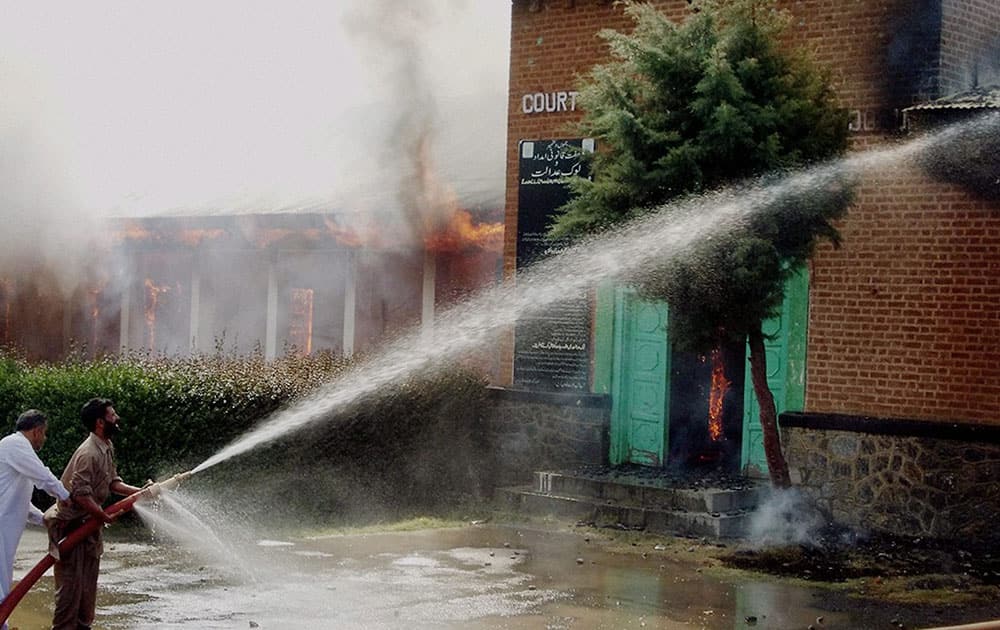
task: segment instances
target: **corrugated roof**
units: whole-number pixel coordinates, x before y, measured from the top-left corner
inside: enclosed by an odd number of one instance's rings
[[[989,86],[977,88],[938,99],[925,103],[918,104],[904,109],[903,112],[929,110],[947,110],[960,109],[964,110],[983,109],[1000,109],[1000,86]]]

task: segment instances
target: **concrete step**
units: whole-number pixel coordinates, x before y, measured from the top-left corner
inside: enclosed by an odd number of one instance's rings
[[[718,539],[738,538],[745,535],[749,522],[749,512],[745,510],[714,513],[620,503],[611,500],[559,494],[551,492],[539,492],[529,486],[499,489],[499,499],[507,509],[517,512],[538,515],[548,515],[582,521],[600,527],[624,527],[632,529],[643,529],[649,532],[676,535],[688,535]]]
[[[650,507],[665,510],[680,510],[691,512],[722,513],[754,509],[761,500],[765,489],[756,487],[741,489],[709,488],[701,489],[674,488],[656,485],[655,480],[615,479],[598,479],[569,475],[557,472],[535,472],[535,492],[593,499],[602,502],[610,501],[621,505]]]

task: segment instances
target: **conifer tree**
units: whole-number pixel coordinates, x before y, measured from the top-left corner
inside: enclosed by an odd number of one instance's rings
[[[847,147],[848,113],[838,106],[828,75],[800,51],[790,49],[779,40],[788,20],[771,0],[695,0],[692,13],[678,25],[649,4],[626,0],[623,11],[634,20],[633,32],[601,31],[611,51],[611,60],[592,69],[583,79],[579,99],[585,113],[578,130],[584,136],[598,138],[601,150],[590,155],[592,179],[577,178],[569,182],[574,194],[552,225],[551,235],[562,237],[596,232],[654,210],[669,200],[718,189],[735,182],[772,177],[783,170],[806,166],[842,153]],[[746,228],[701,241],[694,252],[634,281],[643,298],[666,300],[670,309],[670,337],[677,348],[704,353],[727,342],[749,343],[751,376],[760,409],[766,456],[773,485],[784,487],[791,484],[778,433],[775,403],[766,380],[763,321],[780,313],[786,279],[806,262],[820,238],[839,244],[839,235],[831,222],[843,214],[851,200],[849,184],[783,198],[751,218]]]

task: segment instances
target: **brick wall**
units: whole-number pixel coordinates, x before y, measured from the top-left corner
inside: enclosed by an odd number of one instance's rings
[[[573,137],[572,123],[579,119],[580,111],[527,114],[522,111],[522,98],[525,94],[546,93],[575,88],[577,76],[585,74],[593,65],[607,60],[606,48],[597,34],[602,28],[625,29],[631,24],[619,7],[605,0],[539,0],[537,11],[530,0],[514,0],[512,7],[510,68],[508,112],[505,271],[509,277],[514,271],[517,205],[517,143],[523,139]],[[892,40],[886,32],[894,16],[909,3],[904,0],[786,0],[780,4],[792,13],[788,33],[791,44],[809,50],[817,61],[830,68],[836,90],[846,107],[858,112],[858,132],[875,132],[890,115],[885,105],[887,45]],[[673,19],[680,20],[689,12],[687,0],[661,0],[653,3]]]
[[[571,125],[581,117],[579,110],[537,114],[524,113],[521,99],[525,94],[544,93],[574,89],[579,75],[585,74],[592,66],[607,59],[606,48],[596,34],[603,28],[623,29],[630,25],[620,8],[600,0],[589,0],[540,2],[535,10],[529,0],[515,0],[512,5],[510,72],[508,111],[505,272],[509,276],[514,272],[517,207],[517,145],[523,139],[570,137],[575,135]],[[857,77],[878,75],[878,64],[855,64],[852,72],[857,74],[852,81],[843,76],[837,83],[842,92],[848,84],[853,85],[848,94],[861,108],[872,104],[872,93],[862,96],[863,89],[853,90]],[[826,32],[839,17],[801,18],[795,24],[795,32],[804,39]],[[682,19],[689,6],[685,0],[673,0],[656,3],[673,18]],[[816,57],[828,62],[839,48],[825,40],[816,46]],[[853,48],[864,46],[871,34],[863,30],[850,34]]]
[[[929,181],[913,168],[901,167],[866,176],[856,202],[840,227],[844,242],[839,251],[823,245],[812,263],[807,371],[806,409],[811,412],[830,412],[925,419],[966,420],[1000,424],[1000,205],[976,200],[960,189]]]
[[[966,90],[977,85],[1000,85],[1000,5],[994,0],[944,0],[942,32],[941,96]]]
[[[603,28],[623,29],[631,25],[619,6],[605,0],[514,0],[512,6],[505,221],[504,276],[509,282],[513,277],[516,259],[518,142],[523,139],[574,137],[573,123],[579,120],[581,111],[564,111],[548,113],[525,113],[522,109],[523,95],[571,90],[576,87],[577,77],[586,73],[593,65],[607,60],[606,48],[597,34]],[[883,128],[895,126],[893,112],[885,106],[887,24],[902,0],[786,0],[782,3],[792,14],[788,32],[791,44],[808,49],[815,59],[830,68],[836,89],[844,103],[854,114],[855,145],[881,141]],[[513,343],[511,333],[501,345],[499,384],[510,384],[512,379]],[[682,20],[691,8],[686,0],[658,0],[655,4],[673,19]]]
[[[807,411],[874,414],[879,416],[1000,422],[1000,209],[952,187],[931,182],[919,172],[904,169],[869,175],[841,228],[845,245],[839,250],[821,247],[812,266],[806,403]],[[925,57],[935,46],[928,23],[910,20],[926,0],[786,0],[780,4],[791,11],[790,44],[807,47],[817,61],[828,66],[842,104],[854,112],[852,146],[857,150],[881,145],[896,127],[896,110],[935,88],[927,73],[938,67]],[[520,108],[523,94],[573,89],[576,76],[607,57],[597,30],[628,26],[619,8],[600,0],[542,0],[533,12],[528,0],[513,1],[508,130],[505,277],[513,277],[517,211],[517,144],[520,139],[574,136],[570,126],[580,113],[525,114]],[[969,22],[990,22],[991,33],[999,27],[993,0],[936,0],[937,20],[946,29],[966,29]],[[676,19],[689,10],[686,0],[668,0],[655,3]],[[945,48],[956,55],[966,50],[945,35]],[[972,29],[968,39],[980,42],[995,36]],[[912,67],[897,62],[914,50],[919,58]],[[510,375],[511,344],[500,361]]]
[[[577,76],[583,74],[594,65],[606,59],[606,48],[596,34],[603,28],[624,28],[628,23],[620,8],[599,0],[589,0],[541,2],[535,11],[528,0],[515,0],[512,5],[509,98],[508,106],[507,166],[505,218],[504,275],[507,280],[512,279],[515,271],[518,201],[518,144],[520,140],[577,137],[571,125],[580,119],[580,110],[548,113],[527,114],[522,111],[522,96],[529,94],[575,90]],[[499,382],[509,385],[512,381],[513,343],[512,334],[501,348],[501,364],[504,368]],[[680,10],[687,6],[684,0],[670,2]]]

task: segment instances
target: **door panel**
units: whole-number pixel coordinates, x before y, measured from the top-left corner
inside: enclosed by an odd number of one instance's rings
[[[744,474],[754,477],[766,477],[768,473],[763,443],[763,431],[761,426],[758,399],[754,391],[749,362],[749,349],[747,349],[747,359],[744,407],[744,423],[741,462]],[[785,308],[781,316],[764,322],[762,326],[765,334],[765,353],[768,385],[773,395],[778,414],[784,411],[785,389],[785,377],[787,370],[787,326]]]
[[[662,465],[666,448],[666,417],[669,365],[669,357],[666,328],[667,324],[667,309],[664,303],[647,302],[640,299],[631,290],[619,289],[616,294],[615,341],[615,357],[612,381],[612,463],[634,463],[653,466]]]
[[[785,296],[780,316],[762,322],[762,330],[765,336],[765,352],[768,384],[774,397],[777,414],[790,410],[789,403],[800,408],[804,385],[805,345],[804,341],[807,311],[808,289],[808,275],[805,269],[790,276],[785,288]],[[754,391],[749,364],[749,351],[748,347],[744,399],[744,414],[741,468],[748,477],[768,477],[768,470],[763,444],[763,433],[760,423],[758,399]],[[794,369],[795,373],[790,373],[790,366]]]

